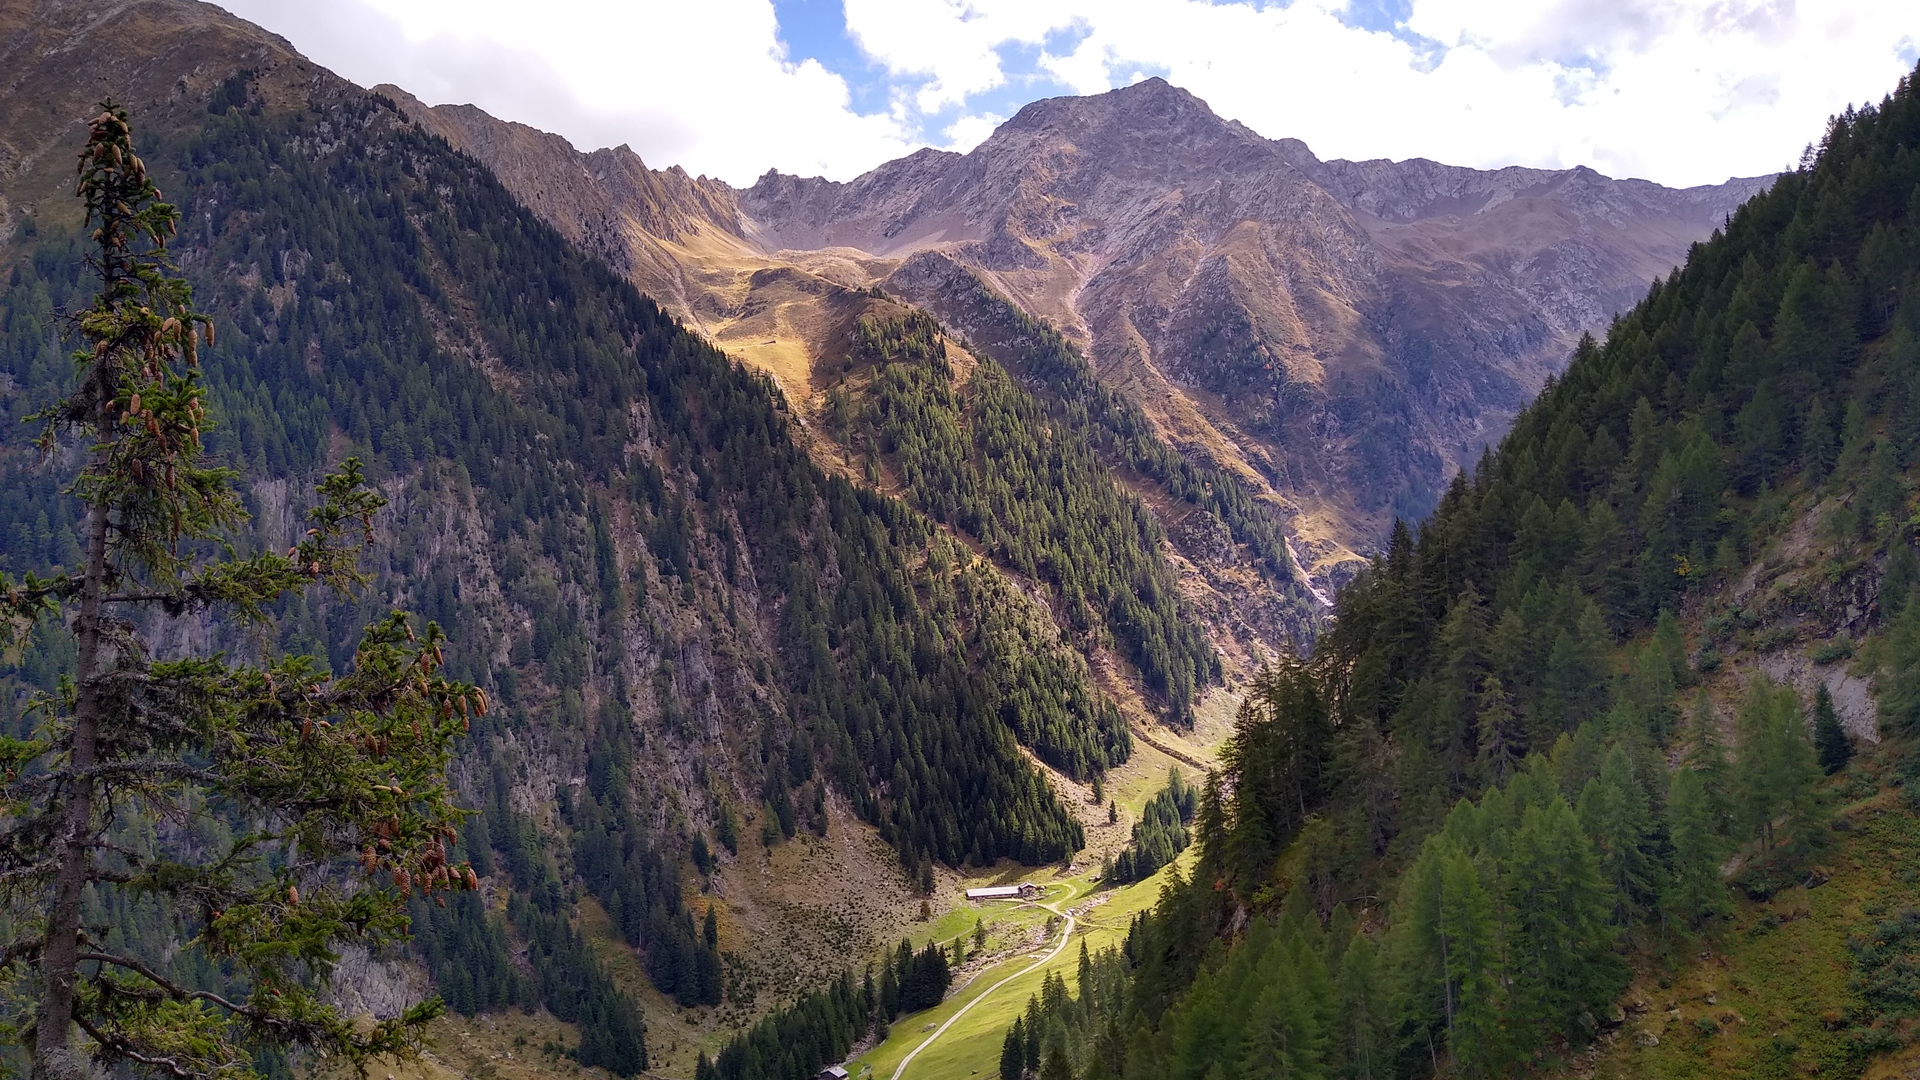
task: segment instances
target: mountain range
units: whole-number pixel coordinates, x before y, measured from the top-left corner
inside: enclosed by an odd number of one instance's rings
[[[575,241],[603,254],[697,330],[779,376],[786,391],[805,401],[833,321],[812,298],[878,284],[972,332],[950,297],[953,274],[969,275],[1060,331],[1089,357],[1100,377],[1140,404],[1173,446],[1243,476],[1286,517],[1306,563],[1322,586],[1338,582],[1356,554],[1376,551],[1393,517],[1418,518],[1565,361],[1579,335],[1598,331],[1770,179],[1760,177],[1683,190],[1601,176],[1589,169],[1480,171],[1423,161],[1321,161],[1299,140],[1270,140],[1216,114],[1192,94],[1154,78],[1103,95],[1035,101],[966,155],[926,149],[843,183],[770,172],[745,191],[674,168],[653,172],[625,147],[578,154],[560,138],[496,119],[471,106],[424,107],[397,87],[380,87],[421,123],[488,164],[521,200]]]

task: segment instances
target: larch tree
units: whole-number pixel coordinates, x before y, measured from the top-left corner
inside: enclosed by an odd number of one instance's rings
[[[196,341],[214,333],[166,257],[178,214],[155,187],[133,146],[127,113],[108,101],[91,120],[77,168],[101,291],[71,322],[81,342],[73,392],[43,414],[42,453],[75,452],[83,461],[69,491],[81,504],[82,566],[50,577],[0,578],[0,613],[18,646],[34,633],[71,633],[76,661],[57,689],[32,701],[33,730],[0,744],[0,977],[34,1007],[31,1017],[2,1017],[28,1049],[35,1080],[79,1080],[107,1068],[183,1080],[252,1077],[254,1051],[298,1046],[363,1067],[371,1057],[409,1054],[441,1005],[434,999],[373,1024],[356,1024],[327,1002],[326,985],[343,947],[377,948],[407,935],[407,895],[476,886],[473,870],[448,859],[460,814],[445,779],[452,746],[485,694],[439,677],[442,632],[431,623],[418,635],[399,612],[367,628],[349,672],[335,677],[302,655],[235,664],[224,655],[155,654],[148,636],[165,621],[188,617],[260,625],[277,598],[321,584],[344,591],[364,581],[355,564],[381,503],[351,459],[321,482],[306,534],[288,551],[240,555],[222,541],[245,523],[233,473],[201,455],[208,426]],[[158,955],[110,946],[88,915],[105,898],[150,911],[176,935]]]
[[[1732,909],[1720,871],[1728,843],[1716,827],[1711,801],[1700,773],[1694,768],[1683,766],[1672,774],[1667,801],[1668,831],[1673,850],[1670,872],[1664,884],[1662,903],[1669,917],[1689,927],[1698,927],[1709,917],[1728,914]]]
[[[1601,867],[1614,893],[1615,921],[1624,926],[1633,925],[1640,913],[1635,897],[1653,894],[1656,865],[1644,849],[1653,823],[1648,799],[1634,774],[1630,758],[1624,748],[1616,745],[1603,761],[1599,776],[1587,782],[1580,795],[1576,812],[1598,849]]]
[[[1499,1022],[1496,926],[1493,902],[1482,885],[1476,867],[1464,853],[1450,852],[1441,866],[1441,933],[1446,945],[1444,961],[1452,1010],[1448,1047],[1456,1068],[1463,1076],[1483,1075],[1492,1071],[1498,1055]]]
[[[1754,677],[1737,718],[1740,738],[1737,775],[1741,815],[1748,834],[1759,838],[1763,855],[1778,845],[1778,829],[1783,823],[1789,829],[1795,856],[1805,856],[1818,850],[1828,839],[1826,810],[1818,786],[1822,773],[1795,690],[1759,674]]]

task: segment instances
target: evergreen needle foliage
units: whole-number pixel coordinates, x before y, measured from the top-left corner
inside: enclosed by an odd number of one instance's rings
[[[1122,1069],[1043,1044],[1046,1009],[1031,1010],[1003,1044],[1001,1075],[1048,1074],[1056,1057],[1076,1075],[1156,1078],[1497,1076],[1555,1069],[1598,1036],[1627,984],[1627,960],[1715,927],[1731,909],[1723,866],[1741,848],[1738,884],[1757,899],[1801,881],[1833,836],[1822,771],[1842,765],[1847,745],[1829,698],[1804,703],[1792,689],[1757,675],[1733,708],[1735,740],[1723,750],[1719,717],[1704,686],[1684,728],[1678,703],[1690,683],[1719,666],[1720,646],[1768,649],[1758,611],[1715,609],[1802,506],[1825,505],[1836,583],[1878,592],[1883,635],[1869,642],[1883,735],[1907,740],[1920,730],[1920,628],[1910,470],[1920,450],[1920,91],[1910,76],[1883,103],[1835,118],[1816,155],[1745,206],[1598,342],[1588,338],[1498,449],[1456,482],[1420,529],[1397,526],[1384,554],[1344,589],[1310,659],[1283,661],[1257,681],[1197,805],[1192,880],[1175,875],[1128,935],[1127,1042]],[[1901,913],[1854,941],[1858,992],[1880,1011],[1911,1003],[1918,917]],[[1678,611],[1699,612],[1704,631],[1691,656]]]
[[[448,859],[459,817],[444,776],[454,741],[487,704],[484,693],[437,676],[443,635],[432,623],[418,636],[398,612],[366,629],[349,672],[334,678],[307,656],[238,664],[221,655],[156,655],[149,642],[160,621],[194,617],[259,622],[277,598],[321,583],[344,591],[362,580],[355,564],[381,503],[351,459],[322,482],[306,536],[285,554],[209,555],[244,518],[229,472],[201,458],[201,435],[208,428],[196,344],[214,335],[165,253],[177,219],[135,153],[126,112],[108,102],[92,120],[78,168],[101,290],[72,323],[82,340],[74,391],[44,414],[43,449],[54,455],[77,437],[85,461],[69,491],[84,506],[81,565],[50,577],[0,578],[0,610],[18,640],[66,614],[76,656],[71,676],[33,702],[34,731],[0,740],[0,900],[6,904],[3,974],[38,1003],[32,1018],[6,1018],[30,1049],[35,1078],[77,1080],[105,1067],[184,1080],[253,1076],[253,1050],[299,1045],[361,1065],[373,1056],[409,1053],[441,1005],[436,998],[371,1026],[351,1024],[320,994],[344,946],[377,947],[407,935],[407,896],[474,887],[473,871]],[[123,913],[147,911],[178,929],[164,956],[113,951],[87,911],[93,903]]]
[[[1852,757],[1853,749],[1850,739],[1841,725],[1828,687],[1823,682],[1817,690],[1814,711],[1814,741],[1821,767],[1828,774],[1836,773],[1845,767]]]
[[[1185,781],[1175,766],[1169,770],[1168,783],[1143,808],[1141,820],[1134,825],[1130,843],[1102,874],[1102,881],[1110,885],[1122,885],[1147,878],[1172,861],[1187,847],[1190,840],[1189,825],[1197,812],[1199,791]]]

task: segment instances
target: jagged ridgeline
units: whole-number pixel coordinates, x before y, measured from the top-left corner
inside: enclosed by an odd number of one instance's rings
[[[447,626],[449,674],[488,686],[503,707],[476,729],[458,773],[467,804],[486,811],[463,845],[515,891],[514,932],[568,957],[565,883],[579,875],[612,912],[670,992],[685,994],[654,955],[671,948],[703,1001],[711,982],[675,877],[694,836],[727,834],[738,810],[763,807],[786,833],[822,810],[829,787],[913,864],[1056,859],[1080,848],[1083,833],[1021,751],[1021,740],[1075,776],[1092,776],[1127,756],[1125,727],[1075,663],[1034,669],[996,660],[994,642],[1019,641],[1026,610],[920,512],[817,469],[789,438],[790,419],[776,388],[685,332],[640,294],[520,208],[483,168],[412,127],[382,100],[325,79],[302,107],[273,107],[239,75],[192,124],[135,131],[185,223],[173,250],[220,329],[203,358],[214,407],[213,449],[242,471],[260,545],[285,545],[306,479],[350,451],[366,458],[392,499],[374,587],[359,599],[315,596],[285,607],[272,642],[233,637],[232,646],[317,653],[339,668],[360,625],[395,602]],[[81,244],[52,225],[16,236],[0,297],[0,367],[8,381],[0,439],[0,535],[11,571],[72,564],[74,511],[17,422],[52,399],[71,377],[58,313],[82,306]],[[14,731],[26,689],[51,686],[69,660],[48,644],[16,658],[0,706]],[[431,919],[440,952],[498,954],[501,940],[465,906]],[[550,993],[470,965],[474,1008]],[[1058,698],[1044,725],[1008,724],[1040,690]],[[180,626],[169,633],[229,635],[222,627]],[[591,1011],[597,989],[566,990]]]
[[[1728,606],[1735,584],[1789,529],[1832,545],[1818,595],[1796,593],[1774,617],[1826,633],[1892,631],[1865,652],[1882,658],[1882,732],[1901,771],[1910,772],[1919,631],[1910,470],[1920,449],[1920,95],[1911,76],[1885,102],[1834,119],[1815,155],[1745,206],[1598,342],[1588,341],[1471,477],[1461,476],[1420,529],[1396,528],[1389,550],[1345,590],[1311,660],[1279,665],[1257,682],[1195,821],[1202,858],[1128,937],[1134,1023],[1124,1076],[1259,1076],[1277,1060],[1296,1076],[1492,1075],[1552,1064],[1596,1037],[1632,966],[1658,963],[1668,942],[1723,925],[1730,883],[1757,897],[1800,881],[1835,840],[1810,722],[1831,706],[1761,678],[1714,692],[1733,697],[1731,746],[1705,684],[1731,650],[1777,647],[1750,634],[1761,613]],[[1876,997],[1837,1022],[1796,1027],[1802,1055],[1852,1076],[1888,1041],[1874,1019],[1907,1014]],[[1111,1075],[1116,1069],[1076,1038],[1060,1040],[1073,1075]],[[1732,883],[1720,871],[1732,851],[1742,856]],[[1860,965],[1886,962],[1862,945]]]

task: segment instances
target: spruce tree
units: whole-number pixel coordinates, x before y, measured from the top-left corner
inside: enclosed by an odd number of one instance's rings
[[[1039,1001],[1037,997],[1030,997],[1024,1017],[1025,1027],[1024,1035],[1025,1039],[1023,1057],[1025,1069],[1030,1072],[1037,1072],[1040,1066],[1042,1030],[1043,1025]]]
[[[1522,721],[1513,707],[1505,686],[1497,676],[1488,673],[1483,682],[1479,693],[1477,746],[1480,770],[1483,777],[1492,784],[1504,784],[1524,757],[1526,748],[1526,735]]]
[[[1838,439],[1830,416],[1821,397],[1816,396],[1809,408],[1804,420],[1801,441],[1801,465],[1806,482],[1810,485],[1819,483],[1831,470],[1838,454]]]
[[[999,1069],[1001,1080],[1020,1080],[1024,1072],[1025,1060],[1024,1020],[1017,1017],[1013,1024],[1008,1030],[1004,1039],[1000,1058]]]
[[[374,1025],[356,1025],[326,1002],[323,990],[343,947],[378,948],[407,934],[407,895],[475,886],[472,870],[447,858],[459,819],[445,777],[452,744],[485,695],[437,676],[443,635],[432,623],[419,635],[398,612],[368,628],[347,673],[334,678],[305,656],[236,664],[221,653],[156,659],[147,642],[161,621],[187,617],[261,625],[275,600],[321,583],[343,591],[363,581],[355,563],[382,500],[365,486],[353,460],[320,483],[307,534],[284,554],[237,555],[221,544],[246,518],[229,471],[201,457],[201,436],[210,427],[196,353],[213,329],[169,264],[165,245],[178,221],[135,153],[126,111],[108,101],[91,120],[77,168],[101,291],[72,322],[81,340],[74,392],[41,415],[45,452],[77,444],[85,460],[69,491],[83,505],[84,564],[50,578],[0,579],[0,611],[16,633],[71,634],[76,658],[70,677],[32,705],[40,723],[28,737],[0,740],[6,810],[0,828],[0,895],[7,907],[1,959],[38,997],[30,1051],[35,1078],[73,1080],[113,1068],[186,1080],[246,1074],[256,1051],[300,1045],[353,1062],[416,1050],[421,1026],[443,1010],[436,998]],[[84,897],[140,907],[183,928],[173,956],[144,956],[110,948],[82,924]],[[127,822],[226,816],[225,841],[182,846],[128,836]],[[248,990],[230,998],[206,982],[218,970]]]
[[[1840,723],[1828,688],[1823,682],[1817,690],[1814,717],[1814,741],[1821,767],[1829,776],[1846,767],[1853,753],[1852,744]]]

